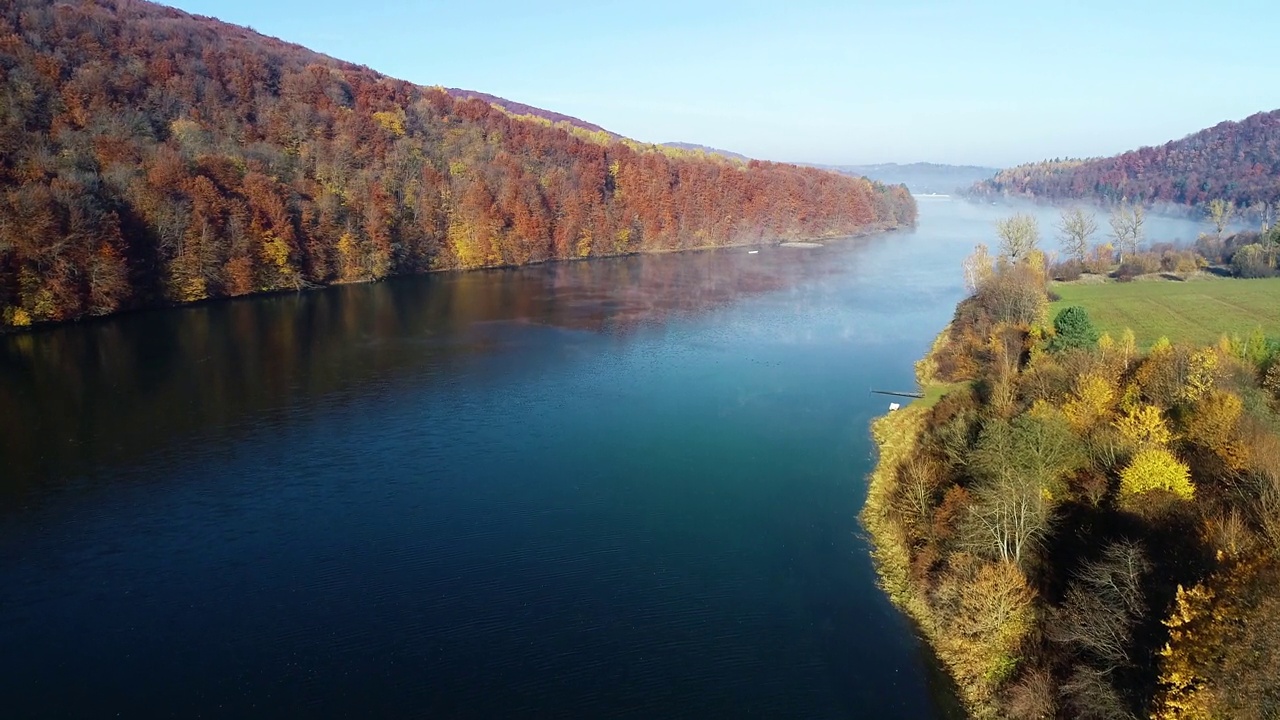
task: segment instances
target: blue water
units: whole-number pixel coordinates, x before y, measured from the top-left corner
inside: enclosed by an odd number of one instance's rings
[[[912,368],[963,294],[958,262],[989,230],[997,209],[924,200],[920,230],[838,242],[813,250],[775,247],[640,257],[421,278],[131,315],[0,340],[0,690],[7,717],[238,717],[257,716],[930,718],[936,716],[921,644],[879,590],[856,519],[870,465],[869,422],[887,403],[867,390],[912,388]]]

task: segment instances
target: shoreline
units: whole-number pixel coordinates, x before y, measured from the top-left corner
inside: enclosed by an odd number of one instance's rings
[[[208,304],[262,298],[290,294],[302,294],[334,287],[371,284],[395,279],[430,276],[440,274],[508,270],[545,265],[637,256],[709,251],[724,248],[749,248],[778,247],[790,242],[827,242],[867,237],[914,227],[912,223],[903,225],[875,225],[850,233],[832,234],[794,239],[777,238],[767,241],[753,241],[601,254],[586,257],[552,258],[519,264],[484,265],[471,268],[440,268],[417,272],[389,275],[383,278],[364,280],[341,280],[293,289],[277,289],[257,291],[241,295],[212,297],[188,302],[163,302],[125,309],[101,315],[90,315],[68,320],[39,322],[24,326],[0,325],[0,337],[34,335],[44,331],[74,326],[83,326],[139,313],[200,306]]]
[[[916,382],[924,397],[914,400],[897,410],[888,412],[873,419],[869,427],[877,459],[869,475],[866,498],[858,517],[871,545],[870,552],[877,577],[877,584],[899,611],[903,612],[921,642],[931,679],[930,688],[937,709],[944,719],[957,720],[972,717],[973,711],[961,694],[947,659],[939,652],[939,629],[925,599],[920,597],[910,578],[910,547],[888,515],[889,499],[897,488],[897,470],[915,449],[926,417],[938,400],[962,384],[939,382],[934,375],[934,355],[945,341],[951,328],[949,324],[940,331],[923,357],[915,363]]]

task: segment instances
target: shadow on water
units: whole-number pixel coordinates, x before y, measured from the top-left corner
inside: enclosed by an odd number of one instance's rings
[[[123,463],[211,427],[232,434],[244,418],[264,414],[279,422],[303,408],[370,385],[386,386],[408,376],[417,381],[448,380],[479,357],[499,350],[512,341],[512,325],[532,324],[564,331],[553,341],[518,348],[519,352],[555,356],[572,348],[582,334],[618,338],[683,317],[706,313],[746,297],[777,291],[829,271],[816,252],[788,251],[784,260],[764,264],[738,249],[550,264],[525,268],[400,278],[377,284],[340,286],[296,295],[276,295],[138,313],[0,338],[0,454],[7,468],[0,480],[0,494],[19,497],[38,485],[105,465]]]

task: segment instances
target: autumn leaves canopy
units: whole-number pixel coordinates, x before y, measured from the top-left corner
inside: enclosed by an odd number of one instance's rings
[[[483,101],[456,99],[442,89],[416,86],[239,28],[150,3],[53,3],[46,0],[17,0],[0,9],[0,328],[111,313],[119,309],[382,278],[391,275],[863,232],[913,223],[916,209],[907,189],[785,164],[734,161],[701,153],[655,147],[534,117],[515,117]]]

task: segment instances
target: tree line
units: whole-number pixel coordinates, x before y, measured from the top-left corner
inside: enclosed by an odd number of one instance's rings
[[[1160,146],[1145,147],[1108,158],[1053,160],[1030,163],[1003,170],[992,178],[975,184],[970,192],[982,196],[1020,196],[1060,200],[1087,199],[1112,204],[1128,201],[1140,204],[1164,203],[1200,207],[1217,198],[1270,217],[1280,202],[1280,110],[1255,114],[1239,122],[1226,122]]]
[[[1280,341],[1257,332],[1201,348],[1163,339],[1143,354],[1128,331],[1116,338],[1097,331],[1082,308],[1070,306],[1047,318],[1047,256],[1030,244],[1024,220],[1001,224],[1002,248],[994,255],[982,247],[965,263],[970,295],[958,305],[952,322],[916,370],[937,401],[916,403],[877,421],[873,429],[881,453],[863,512],[886,589],[921,625],[974,716],[982,718],[1274,718],[1280,710],[1280,509]]]
[[[1055,227],[1058,243],[1058,252],[1044,251],[1050,277],[1055,280],[1072,281],[1087,273],[1129,280],[1141,275],[1155,273],[1190,273],[1211,268],[1245,278],[1269,277],[1280,273],[1280,226],[1263,222],[1259,231],[1247,230],[1228,234],[1227,229],[1237,217],[1238,209],[1231,201],[1215,200],[1205,205],[1205,218],[1213,228],[1213,233],[1202,233],[1191,247],[1179,247],[1167,242],[1147,243],[1145,208],[1125,202],[1111,209],[1105,231],[1092,212],[1077,206],[1062,210]],[[1019,213],[996,222],[1000,253],[1012,259],[1024,258],[1043,249],[1041,228],[1035,216]],[[971,261],[988,262],[989,251],[984,247]]]
[[[63,320],[145,306],[380,279],[391,275],[861,232],[913,223],[916,209],[906,189],[768,161],[739,162],[642,144],[535,116],[517,116],[484,102],[396,80],[241,28],[139,0],[57,3],[50,0],[16,0],[0,9],[0,328]]]

